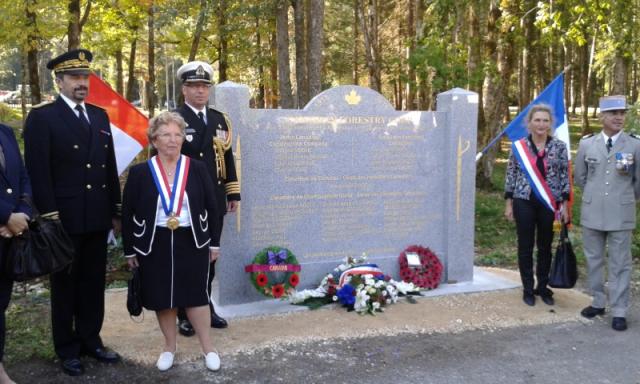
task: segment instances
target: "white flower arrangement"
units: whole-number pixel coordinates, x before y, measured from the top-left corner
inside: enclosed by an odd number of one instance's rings
[[[293,304],[303,304],[315,308],[333,302],[338,302],[360,314],[375,314],[383,311],[385,306],[397,302],[398,296],[420,291],[418,287],[412,283],[398,282],[386,276],[375,266],[374,273],[347,274],[342,277],[344,271],[351,270],[355,267],[362,268],[361,266],[366,263],[367,256],[363,253],[361,257],[357,258],[347,257],[334,270],[334,274],[328,274],[322,280],[319,287],[315,289],[308,289],[290,294],[289,299]],[[339,279],[344,281],[338,282]]]

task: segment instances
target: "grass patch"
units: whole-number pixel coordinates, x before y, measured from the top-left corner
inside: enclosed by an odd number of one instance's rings
[[[34,294],[30,293],[25,295],[24,294],[14,295],[6,313],[7,330],[5,351],[6,359],[14,363],[34,358],[39,358],[51,360],[55,358],[52,341],[51,330],[50,304],[48,294]]]

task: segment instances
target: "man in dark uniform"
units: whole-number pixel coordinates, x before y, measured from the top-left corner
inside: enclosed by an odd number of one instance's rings
[[[105,111],[84,101],[88,94],[91,53],[83,48],[64,53],[48,62],[47,68],[53,70],[60,95],[55,101],[35,106],[27,117],[24,133],[26,167],[31,177],[35,204],[43,218],[59,218],[72,239],[75,247],[74,261],[71,266],[50,276],[51,294],[52,329],[55,352],[61,360],[64,372],[73,376],[81,375],[85,369],[78,357],[82,354],[87,354],[102,362],[115,363],[121,359],[118,354],[105,348],[100,337],[104,314],[104,296],[108,231],[120,230],[121,195],[109,119]]]
[[[225,212],[235,212],[240,199],[240,189],[237,177],[231,145],[232,135],[230,123],[225,114],[207,106],[209,98],[213,70],[209,64],[199,61],[192,61],[180,67],[176,74],[183,83],[182,90],[185,102],[177,111],[187,122],[185,142],[182,147],[182,153],[193,158],[201,160],[205,162],[216,189],[216,200],[221,203],[219,211],[223,213],[217,220],[219,227],[216,232],[221,234]],[[180,334],[187,336],[192,336],[194,331],[186,316],[183,308],[178,313]],[[215,328],[227,328],[227,321],[216,314],[212,301],[210,301],[211,315],[211,326]],[[209,293],[211,293],[211,283],[215,275],[215,261],[210,264],[209,275]]]

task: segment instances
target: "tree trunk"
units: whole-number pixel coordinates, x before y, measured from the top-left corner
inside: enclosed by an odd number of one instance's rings
[[[275,30],[271,33],[270,44],[271,58],[270,73],[269,96],[267,99],[269,103],[269,108],[274,109],[278,107],[278,102],[279,98],[278,91],[278,61],[273,59],[273,58],[278,56],[277,38]]]
[[[589,44],[584,44],[579,47],[581,68],[580,77],[580,88],[581,114],[582,136],[586,135],[589,131],[588,110],[589,63]]]
[[[638,87],[639,83],[638,74],[638,66],[636,58],[636,54],[635,51],[633,55],[634,59],[632,61],[632,78],[631,99],[631,103],[634,104],[637,102],[638,98]]]
[[[121,95],[124,94],[124,90],[123,67],[123,57],[122,46],[119,46],[115,53],[116,63],[116,92]]]
[[[293,102],[292,90],[290,78],[290,68],[288,22],[288,8],[289,2],[286,0],[278,0],[276,6],[276,29],[277,49],[278,81],[280,97],[279,104],[281,108],[291,109],[294,105]]]
[[[200,10],[196,24],[195,29],[192,40],[191,47],[189,52],[188,61],[194,61],[196,57],[200,42],[202,33],[206,19],[208,8],[208,0],[200,0]]]
[[[81,37],[80,24],[79,22],[80,18],[80,0],[70,0],[68,4],[69,19],[68,24],[67,32],[68,38],[68,49],[69,51],[80,47],[80,41]]]
[[[38,41],[37,31],[36,14],[31,10],[35,2],[34,0],[27,0],[25,10],[26,10],[27,48],[27,53],[26,51],[29,84],[31,99],[31,104],[34,105],[41,103],[41,92],[38,65]]]
[[[134,38],[131,43],[130,51],[130,55],[128,63],[128,72],[126,90],[126,96],[125,96],[128,101],[132,101],[136,100],[136,95],[134,95],[135,85],[135,63],[137,43],[137,30],[134,30]]]
[[[479,98],[478,103],[478,126],[483,127],[485,123],[484,118],[482,80],[480,76],[482,68],[482,35],[480,29],[480,13],[481,11],[479,2],[472,2],[468,5],[469,29],[468,48],[467,75],[469,80],[467,86],[472,91],[477,93]]]
[[[427,99],[429,94],[428,87],[428,81],[427,74],[418,72],[417,77],[418,83],[417,98],[418,96],[417,110],[425,110],[428,108],[428,104]],[[417,0],[417,6],[415,18],[416,18],[416,41],[420,41],[422,39],[424,32],[424,16],[426,8],[425,4],[425,0]]]
[[[258,94],[256,98],[255,108],[265,108],[265,81],[264,66],[262,58],[262,45],[260,27],[260,17],[256,15],[255,19],[256,39],[256,57],[258,60]]]
[[[532,94],[531,89],[531,84],[533,67],[532,64],[533,55],[532,48],[534,29],[535,14],[532,10],[535,6],[535,1],[531,0],[526,0],[524,4],[525,15],[520,20],[524,36],[523,37],[524,45],[522,50],[520,71],[519,104],[519,110],[521,111],[530,103]]]
[[[226,12],[227,8],[227,0],[220,0],[218,9],[219,29],[219,82],[223,82],[228,79],[227,75],[228,65],[229,60],[228,59],[229,55],[228,48],[228,39],[229,35],[227,29],[227,17]]]
[[[27,59],[25,55],[21,54],[21,67],[22,71],[21,82],[21,90],[20,95],[22,118],[22,126],[24,126],[26,120],[27,114],[27,99],[26,90],[28,82],[28,64]]]
[[[309,98],[311,99],[321,92],[322,88],[322,77],[324,40],[324,1],[311,1],[309,5],[310,7],[310,19],[308,19],[310,34],[308,35],[309,59],[309,65],[307,69],[309,85]]]
[[[91,8],[92,0],[87,0],[84,13],[81,17],[80,10],[80,0],[69,0],[68,7],[69,17],[67,30],[68,44],[68,51],[80,48],[82,29],[88,18]]]
[[[398,63],[398,69],[390,69],[394,78],[393,83],[395,94],[395,110],[401,110],[406,109],[404,105],[405,99],[404,100],[405,83],[401,77],[400,73],[405,69],[406,61],[407,61],[404,57],[406,54],[405,50],[406,46],[406,21],[401,17],[399,16],[397,26],[396,51],[394,56],[398,57],[400,59]],[[398,72],[396,74],[392,72]]]
[[[156,103],[155,92],[155,39],[154,6],[152,1],[148,8],[148,80],[145,85],[147,106],[150,118],[154,116]]]
[[[406,49],[406,56],[405,54],[407,79],[406,88],[406,101],[405,110],[415,110],[416,86],[416,78],[415,67],[409,61],[415,52],[416,46],[416,35],[417,35],[415,18],[416,4],[416,0],[408,0],[407,4],[406,33],[406,40],[408,43]]]
[[[296,59],[295,63],[296,73],[296,108],[303,108],[309,100],[309,89],[307,73],[307,57],[305,31],[305,13],[304,0],[293,0],[295,28],[295,45]]]
[[[381,93],[381,67],[378,37],[378,25],[377,0],[361,0],[359,16],[365,44],[365,56],[369,74],[369,87]]]
[[[564,80],[564,99],[566,111],[567,115],[569,112],[568,110],[570,106],[571,86],[571,79],[573,75],[574,68],[572,64],[565,73]],[[571,52],[569,47],[564,41],[561,48],[562,56],[562,69],[570,62],[571,58]]]
[[[486,124],[480,134],[480,142],[484,145],[494,138],[501,130],[501,122],[504,115],[505,108],[508,108],[508,96],[509,80],[511,76],[516,58],[516,52],[515,41],[517,32],[514,25],[507,19],[502,19],[500,31],[498,34],[498,23],[502,13],[498,6],[497,0],[492,0],[490,6],[487,33],[487,45],[486,49],[490,61],[495,63],[498,72],[489,69],[485,77],[483,101]],[[491,182],[496,153],[500,149],[495,146],[483,156],[477,175],[477,185],[484,188],[491,187]],[[503,1],[507,12],[511,14],[517,14],[517,3],[513,1]]]
[[[354,0],[353,4],[353,8],[354,12],[353,15],[354,19],[353,26],[353,56],[352,61],[353,65],[352,72],[352,83],[355,85],[359,85],[359,67],[358,69],[359,61],[359,55],[358,51],[359,41],[359,30],[358,30],[360,22],[358,17],[359,11],[359,0]]]
[[[627,95],[627,67],[628,69],[627,61],[620,50],[617,50],[613,70],[613,85],[611,90],[611,94],[616,95]]]

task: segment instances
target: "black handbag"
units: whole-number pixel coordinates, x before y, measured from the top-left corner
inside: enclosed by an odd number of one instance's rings
[[[126,305],[130,316],[139,316],[142,312],[141,287],[141,279],[140,272],[138,267],[132,269],[132,277],[129,279],[128,284],[127,300]]]
[[[7,248],[2,265],[2,272],[9,278],[15,281],[24,281],[46,275],[63,269],[73,262],[74,248],[72,241],[64,229],[60,220],[50,220],[41,218],[38,213],[28,199],[22,198],[33,207],[33,218],[29,223],[29,229],[21,235],[12,237]]]
[[[578,274],[576,257],[570,241],[568,237],[568,230],[566,224],[563,224],[560,235],[560,237],[551,271],[548,285],[554,288],[569,289],[574,287],[578,278]]]

